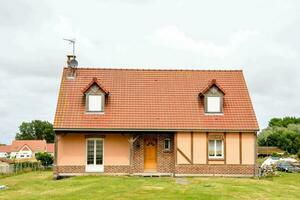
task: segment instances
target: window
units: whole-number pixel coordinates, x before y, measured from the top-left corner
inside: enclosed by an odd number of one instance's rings
[[[209,158],[224,158],[224,151],[223,140],[209,140],[208,150],[208,154]]]
[[[90,165],[102,165],[103,163],[103,140],[95,139],[89,139],[87,142],[87,164]]]
[[[88,95],[88,111],[95,112],[99,112],[103,111],[103,110],[102,103],[103,105],[102,99],[102,95]]]
[[[89,138],[88,140],[87,138],[86,157],[86,172],[103,172],[104,170],[103,161],[104,163],[103,157],[104,159],[104,143],[103,139],[97,138]]]
[[[171,148],[171,140],[168,138],[164,140],[164,149],[166,150],[170,150]]]
[[[221,97],[207,97],[207,110],[205,110],[209,113],[217,113],[221,112]]]

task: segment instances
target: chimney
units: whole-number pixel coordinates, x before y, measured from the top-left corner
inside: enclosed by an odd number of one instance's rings
[[[76,69],[78,65],[78,63],[76,59],[75,60],[76,56],[74,55],[67,55],[67,66],[68,68],[67,79],[75,79],[76,75]]]

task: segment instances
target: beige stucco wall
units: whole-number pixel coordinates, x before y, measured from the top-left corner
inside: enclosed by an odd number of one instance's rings
[[[194,140],[193,145],[193,154],[194,164],[206,164],[207,151],[206,142],[206,133],[201,132],[199,133],[194,133],[193,136]]]
[[[255,149],[256,135],[253,133],[243,133],[242,136],[242,164],[254,164],[255,162]]]
[[[121,135],[113,135],[111,134],[106,136],[104,140],[104,164],[107,165],[129,165],[130,163],[130,147],[128,141],[126,137]]]
[[[225,160],[208,160],[208,164],[240,164],[240,138],[239,133],[226,133],[224,136],[224,141],[225,143],[224,150],[226,162]],[[206,133],[202,132],[193,133],[193,164],[206,164],[207,154],[207,142]],[[256,137],[254,133],[242,133],[241,141],[242,153],[241,157],[242,159],[242,164],[255,164],[255,147]],[[175,138],[177,138],[176,144],[179,149],[191,160],[191,132],[179,132]],[[177,164],[190,164],[177,150],[176,154],[177,158]],[[209,135],[223,135],[223,133],[209,133]]]
[[[240,164],[240,142],[239,133],[226,133],[226,163],[229,164]]]
[[[185,132],[183,133],[177,133],[177,148],[179,148],[190,160],[191,158],[191,133]],[[189,164],[189,163],[178,151],[177,154],[177,164]]]
[[[58,135],[57,138],[58,149],[57,158],[57,165],[61,166],[66,165],[85,165],[86,161],[86,139],[84,134],[68,134],[64,135]],[[130,152],[129,144],[126,137],[119,134],[106,134],[104,138],[104,165],[129,165],[130,160],[129,157],[129,150]]]
[[[58,135],[57,138],[57,145],[58,143],[57,152],[57,165],[61,166],[64,165],[85,165],[86,153],[85,148],[86,150],[86,146],[85,139],[84,135],[79,134],[77,135],[74,134],[70,135],[66,134],[68,135]]]

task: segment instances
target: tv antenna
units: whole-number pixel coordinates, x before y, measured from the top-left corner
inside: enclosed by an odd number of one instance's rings
[[[75,57],[75,45],[76,39],[75,38],[71,39],[63,38],[63,40],[68,41],[70,45],[71,43],[73,46],[73,54]]]

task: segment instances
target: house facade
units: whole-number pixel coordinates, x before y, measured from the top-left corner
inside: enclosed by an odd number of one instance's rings
[[[0,157],[5,158],[9,158],[14,159],[12,158],[21,159],[27,159],[34,158],[36,153],[42,152],[46,152],[52,155],[54,155],[54,144],[52,143],[47,143],[46,140],[14,140],[11,145],[0,146]]]
[[[254,176],[256,172],[256,134],[259,129],[243,74],[241,70],[137,70],[133,69],[73,68],[64,68],[59,94],[54,126],[56,136],[54,177],[90,174],[124,174],[141,175],[149,173],[154,174],[182,176]]]

